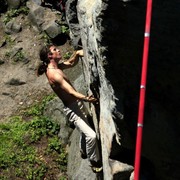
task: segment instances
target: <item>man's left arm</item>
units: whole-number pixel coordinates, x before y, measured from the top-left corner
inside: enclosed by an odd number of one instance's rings
[[[66,69],[72,67],[73,67],[78,63],[79,57],[83,57],[83,50],[81,49],[82,50],[78,50],[74,52],[72,56],[71,56],[69,60],[65,61],[62,63],[58,65],[60,69]]]

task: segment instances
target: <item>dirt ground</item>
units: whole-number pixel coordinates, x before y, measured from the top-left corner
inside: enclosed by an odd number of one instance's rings
[[[4,33],[4,27],[2,22],[3,16],[1,16],[0,19],[0,77],[1,81],[0,82],[0,103],[1,101],[0,110],[0,122],[4,120],[10,116],[15,114],[22,109],[31,105],[35,102],[37,102],[41,100],[43,96],[52,92],[46,78],[43,74],[40,78],[36,76],[36,69],[38,65],[39,61],[39,50],[44,43],[44,39],[42,38],[42,34],[39,33],[36,28],[30,26],[27,17],[21,16],[20,15],[18,20],[22,25],[22,31],[16,34],[8,35]],[[14,61],[13,57],[7,57],[8,52],[9,52],[20,47],[27,60],[15,62]],[[72,51],[72,49],[69,42],[65,42],[67,43],[59,47],[63,53]],[[7,39],[11,39],[8,42]]]

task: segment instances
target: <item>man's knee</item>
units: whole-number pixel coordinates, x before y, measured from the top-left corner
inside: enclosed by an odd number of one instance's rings
[[[95,132],[94,132],[90,134],[88,134],[90,135],[86,137],[87,141],[95,142],[97,137]]]

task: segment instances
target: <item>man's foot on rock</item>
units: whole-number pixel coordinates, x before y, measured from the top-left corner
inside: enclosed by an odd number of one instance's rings
[[[91,168],[94,173],[98,173],[102,172],[103,168],[101,167],[94,167],[92,166]]]
[[[94,173],[98,173],[102,172],[103,168],[102,169],[102,165],[100,161],[96,162],[97,161],[90,161],[91,165],[90,165],[92,170]]]

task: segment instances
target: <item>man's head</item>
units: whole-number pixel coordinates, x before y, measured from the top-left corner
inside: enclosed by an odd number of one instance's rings
[[[49,64],[50,60],[49,62],[48,54],[50,53],[50,47],[53,45],[48,45],[44,46],[41,48],[39,53],[40,59],[43,63],[48,64]]]
[[[51,45],[53,46],[50,46],[49,50],[51,51],[48,53],[48,56],[49,60],[53,60],[57,62],[58,64],[59,60],[61,60],[62,57],[61,56],[60,50],[55,46]]]
[[[60,50],[55,47],[55,46],[50,44],[50,45],[43,46],[40,51],[39,53],[40,59],[42,62],[42,64],[40,64],[37,70],[37,74],[38,76],[44,74],[42,73],[46,72],[48,64],[52,61],[50,60],[53,60],[58,63],[61,58]]]
[[[51,45],[47,45],[43,47],[42,48],[40,51],[39,56],[40,54],[40,58],[43,63],[49,64],[51,60],[59,61],[62,57],[61,56],[60,50],[55,46],[50,44]]]

